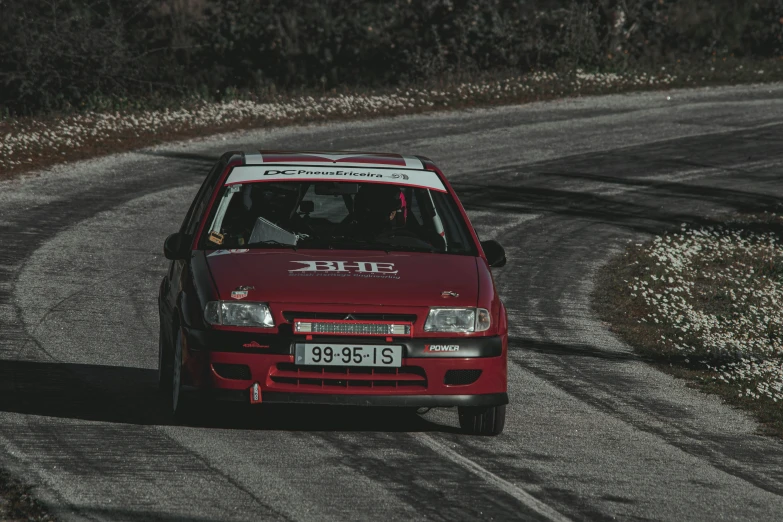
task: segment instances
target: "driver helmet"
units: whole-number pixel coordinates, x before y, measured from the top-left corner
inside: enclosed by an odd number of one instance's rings
[[[393,185],[373,184],[363,184],[357,194],[354,203],[354,210],[357,221],[366,225],[382,227],[395,225],[404,227],[407,216],[407,205],[404,195],[399,187]],[[394,218],[390,217],[396,211]]]
[[[293,184],[289,187],[282,183],[250,183],[244,187],[243,204],[246,211],[274,222],[287,221],[296,209],[298,198],[298,188]]]

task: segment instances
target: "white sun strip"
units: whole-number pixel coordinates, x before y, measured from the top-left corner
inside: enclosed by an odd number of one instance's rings
[[[437,441],[432,437],[423,433],[412,434],[420,443],[477,476],[488,483],[514,498],[545,519],[554,522],[570,522],[570,519],[543,502],[537,499],[522,489],[493,473],[471,460],[461,455],[447,446]]]
[[[252,165],[238,166],[233,169],[225,184],[230,185],[242,183],[292,181],[328,181],[367,182],[393,184],[424,188],[442,192],[446,192],[446,188],[436,173],[431,171],[400,168],[378,168],[319,166],[307,165]]]

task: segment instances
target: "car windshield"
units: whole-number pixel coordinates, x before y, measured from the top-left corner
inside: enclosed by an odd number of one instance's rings
[[[223,187],[209,215],[200,243],[201,249],[250,249],[257,248],[352,249],[424,252],[475,255],[473,240],[458,208],[448,193],[422,188],[384,183],[340,182],[323,181],[307,182],[239,182]]]

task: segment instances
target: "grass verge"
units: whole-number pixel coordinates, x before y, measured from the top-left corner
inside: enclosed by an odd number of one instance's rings
[[[348,120],[455,109],[524,103],[557,98],[685,87],[776,81],[783,80],[783,58],[771,60],[714,60],[695,66],[673,65],[654,70],[616,73],[593,73],[580,70],[559,72],[537,72],[524,75],[494,74],[472,79],[454,78],[427,81],[416,87],[378,91],[368,90],[277,95],[252,93],[233,93],[219,101],[196,98],[164,100],[111,100],[103,109],[51,115],[37,118],[7,118],[0,121],[0,179],[58,163],[137,149],[163,142],[243,129],[325,121]]]
[[[663,371],[687,380],[691,386],[720,396],[728,403],[753,413],[762,424],[762,432],[783,438],[783,216],[766,212],[762,214],[732,216],[720,222],[701,225],[686,225],[658,236],[646,243],[633,245],[601,270],[592,302],[601,319],[609,323],[611,330]]]
[[[56,520],[32,495],[30,486],[25,485],[14,478],[4,471],[0,470],[0,520],[12,522],[20,521],[25,521],[48,522]]]

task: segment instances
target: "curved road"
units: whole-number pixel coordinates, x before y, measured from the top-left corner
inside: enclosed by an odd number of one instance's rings
[[[0,183],[0,444],[0,463],[39,486],[36,492],[64,519],[157,520],[469,520],[664,519],[668,520],[777,519],[783,511],[783,444],[757,434],[758,426],[748,417],[645,365],[592,315],[589,299],[596,270],[631,241],[641,241],[663,228],[733,210],[774,208],[783,196],[783,86],[759,86],[580,99],[516,107],[235,134],[63,166],[27,179]],[[421,417],[366,410],[270,409],[256,416],[237,406],[214,411],[203,426],[179,426],[167,422],[155,395],[157,344],[156,289],[167,264],[160,254],[164,237],[176,228],[208,167],[224,149],[259,148],[386,150],[428,155],[441,165],[454,184],[482,238],[496,237],[506,247],[511,262],[494,273],[511,318],[510,407],[505,434],[491,439],[459,435],[454,411],[433,411]]]

